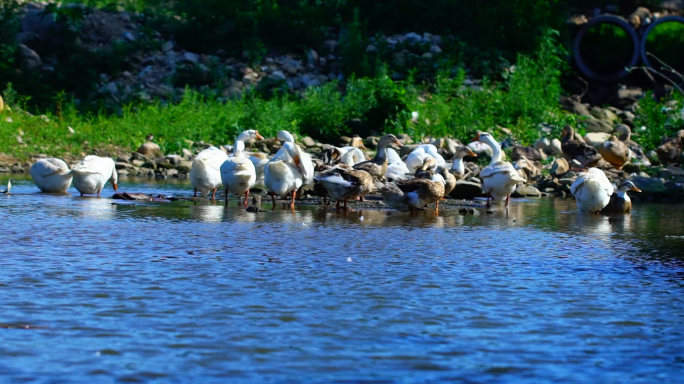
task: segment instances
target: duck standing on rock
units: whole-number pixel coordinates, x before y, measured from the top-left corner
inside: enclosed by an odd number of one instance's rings
[[[72,170],[73,176],[73,183],[76,188],[81,194],[82,197],[85,194],[96,194],[99,198],[103,188],[108,180],[113,186],[114,191],[117,191],[117,187],[118,177],[113,159],[91,155],[85,157],[82,161],[75,165]]]
[[[378,143],[376,156],[371,160],[359,163],[353,166],[354,169],[361,170],[368,172],[374,179],[381,180],[383,179],[388,167],[388,155],[387,150],[390,145],[404,146],[393,134],[388,134],[381,138]]]
[[[629,191],[642,192],[630,181],[625,181],[618,186],[617,194],[616,192],[611,195],[609,203],[603,208],[602,213],[630,213],[632,206],[631,200],[627,193]]]
[[[614,166],[619,170],[625,164],[629,161],[630,157],[630,153],[629,149],[625,143],[621,141],[615,136],[611,136],[608,140],[603,143],[599,148],[599,153],[606,161]]]
[[[450,173],[446,167],[442,166],[438,166],[433,171],[436,160],[433,158],[426,158],[422,167],[416,171],[415,176],[417,178],[427,179],[441,183],[444,187],[444,193],[442,198],[446,198],[455,187],[457,181],[455,177]],[[438,208],[438,201],[437,206]]]
[[[650,165],[649,161],[645,155],[643,148],[637,143],[631,139],[631,131],[630,127],[624,124],[620,124],[616,126],[615,131],[618,135],[618,139],[626,145],[630,151],[630,157],[637,159],[642,162],[646,165]]]
[[[684,150],[684,129],[677,132],[675,137],[665,139],[660,146],[656,150],[658,158],[661,163],[665,165],[671,164],[678,163],[683,150]]]
[[[608,205],[615,188],[608,179],[603,171],[597,168],[591,168],[586,172],[580,173],[571,186],[571,192],[575,198],[578,209],[597,214]]]
[[[490,207],[489,199],[501,201],[505,200],[505,206],[508,207],[510,198],[510,194],[514,192],[518,183],[524,183],[527,181],[520,176],[518,172],[510,162],[503,161],[503,155],[500,146],[490,133],[479,133],[476,140],[491,147],[493,151],[492,159],[489,165],[481,170],[479,177],[482,181],[483,190],[487,195],[487,207]]]
[[[65,193],[72,183],[73,175],[68,166],[63,160],[55,158],[48,158],[39,160],[31,166],[30,171],[31,177],[38,188],[45,193]]]
[[[586,144],[580,135],[576,134],[574,130],[571,126],[567,125],[562,129],[562,135],[561,146],[563,154],[569,162],[574,159],[579,161],[584,167],[592,167],[596,166],[602,157],[595,148]]]
[[[244,202],[245,208],[248,204],[249,192],[256,182],[256,171],[253,162],[244,156],[244,150],[245,146],[243,141],[236,140],[234,147],[233,155],[223,162],[220,168],[222,183],[225,189],[225,205],[228,206],[228,196],[230,192],[239,196],[244,193],[245,197]]]

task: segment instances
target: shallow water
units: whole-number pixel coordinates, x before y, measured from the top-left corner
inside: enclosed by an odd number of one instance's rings
[[[0,195],[0,242],[3,252],[0,261],[0,382],[232,382],[323,383],[334,382],[397,383],[430,382],[535,382],[676,383],[684,373],[684,208],[673,205],[636,204],[633,214],[616,219],[578,214],[571,199],[514,200],[507,216],[500,208],[493,215],[461,216],[455,211],[427,212],[416,217],[382,210],[338,214],[311,207],[252,214],[237,207],[196,203],[112,204],[114,200],[39,194],[29,180],[18,180],[11,196]],[[191,195],[187,182],[120,183],[122,191]]]

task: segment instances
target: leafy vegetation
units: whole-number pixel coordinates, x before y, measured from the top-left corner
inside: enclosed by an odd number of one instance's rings
[[[88,8],[48,8],[46,13],[66,20],[65,46],[54,50],[53,71],[21,71],[14,37],[18,29],[16,0],[0,0],[0,85],[8,84],[3,97],[14,110],[0,115],[0,151],[23,157],[31,153],[76,154],[107,145],[132,150],[151,132],[166,152],[177,152],[197,140],[219,144],[231,143],[237,133],[245,129],[258,129],[263,135],[272,136],[280,129],[331,141],[343,134],[381,132],[406,133],[416,138],[450,136],[466,141],[478,130],[491,132],[502,138],[506,131],[523,144],[531,144],[542,135],[537,125],[544,123],[558,131],[564,124],[581,125],[575,116],[559,109],[562,74],[567,72],[563,36],[550,27],[562,27],[562,13],[572,2],[561,0],[512,0],[492,6],[466,0],[435,0],[428,6],[418,0],[369,1],[310,0],[286,2],[273,0],[179,0],[168,4],[157,0],[102,0],[68,1],[106,8],[122,7],[137,14],[143,33],[135,42],[115,44],[108,50],[88,51],[76,44],[76,33]],[[96,90],[101,72],[114,76],[127,69],[127,57],[139,50],[159,49],[151,29],[173,38],[177,45],[190,52],[224,52],[223,57],[241,55],[254,64],[273,49],[303,52],[340,31],[340,51],[345,80],[309,89],[300,97],[274,87],[246,90],[240,98],[223,101],[212,91],[200,93],[189,88],[180,102],[173,105],[161,100],[121,106],[118,110],[105,110]],[[661,113],[667,100],[657,102],[648,98],[641,103],[636,122],[649,128],[637,138],[649,148],[683,125],[673,112]],[[440,58],[430,61],[421,58],[431,50],[430,44],[400,43],[391,50],[385,40],[373,37],[410,31],[428,32],[451,36],[443,42]],[[167,81],[176,87],[195,86],[199,88],[221,80],[222,74],[202,72],[197,65],[180,64],[175,77]],[[466,80],[466,74],[484,79],[476,85]],[[368,44],[374,44],[375,50],[367,51]]]
[[[673,94],[672,99],[665,102],[658,101],[654,99],[650,91],[640,102],[636,116],[635,123],[637,134],[632,138],[646,149],[653,149],[660,145],[663,138],[673,136],[679,130],[684,129],[684,97],[677,93]]]

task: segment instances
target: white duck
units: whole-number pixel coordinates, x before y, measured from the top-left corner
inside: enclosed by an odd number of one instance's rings
[[[401,159],[399,155],[395,150],[391,148],[387,148],[386,151],[388,158],[388,166],[386,171],[384,175],[385,179],[393,181],[403,180],[407,180],[411,178],[409,169],[406,165]]]
[[[423,165],[425,158],[430,157],[434,158],[436,161],[435,169],[438,166],[443,166],[446,164],[444,158],[439,154],[437,149],[434,145],[430,144],[423,144],[415,148],[409,155],[406,160],[406,164],[411,174],[416,172],[415,171]]]
[[[611,196],[614,192],[614,188],[612,184],[608,179],[603,171],[597,168],[589,168],[587,172],[580,173],[575,181],[571,186],[571,192],[576,199],[576,203],[579,209],[593,213],[599,214],[601,210],[609,204]]]
[[[91,155],[85,157],[82,161],[75,165],[72,170],[74,187],[80,192],[82,197],[85,194],[95,194],[99,197],[103,188],[108,180],[113,186],[114,191],[117,191],[118,176],[115,167],[114,159]]]
[[[362,139],[358,135],[354,135],[349,146],[338,148],[341,156],[341,162],[350,166],[353,166],[358,163],[366,161],[366,157],[362,150],[363,149],[367,149],[364,145]]]
[[[217,188],[222,184],[220,168],[222,164],[228,159],[228,155],[220,149],[212,146],[200,152],[193,161],[190,173],[190,179],[194,189],[194,196],[197,196],[198,191],[206,197],[212,192],[212,199],[215,199],[215,195]]]
[[[229,191],[237,195],[245,194],[244,206],[248,206],[249,189],[253,187],[256,181],[256,171],[254,165],[249,159],[244,156],[244,142],[240,141],[236,141],[234,146],[233,155],[223,162],[220,168],[222,182],[225,189],[225,204],[228,205],[228,197]]]
[[[489,202],[490,196],[493,200],[506,201],[505,205],[508,207],[510,196],[515,190],[518,183],[524,183],[526,180],[522,178],[510,162],[502,161],[502,153],[501,148],[496,140],[488,133],[479,133],[476,139],[480,142],[486,144],[492,148],[493,154],[490,165],[481,170],[480,175],[482,182],[484,192],[488,193],[487,203],[487,207],[491,206]]]
[[[12,182],[16,180],[12,179],[9,179],[7,183],[7,186],[5,190],[0,190],[0,194],[7,194],[7,195],[11,194]]]
[[[255,168],[257,177],[256,185],[264,185],[263,178],[264,171],[264,167],[269,160],[267,155],[260,152],[250,153],[247,156],[253,164]],[[241,141],[243,142],[251,140],[259,140],[263,139],[263,136],[259,134],[257,130],[245,130],[237,137],[236,141]]]
[[[467,156],[477,157],[477,153],[476,155],[469,146],[462,146],[457,149],[455,154],[453,158],[453,164],[450,173],[455,176],[458,180],[465,178],[466,174],[465,164],[464,157]]]
[[[292,201],[290,207],[294,209],[295,192],[304,184],[304,179],[299,169],[300,159],[297,155],[297,150],[294,143],[286,142],[282,145],[284,150],[281,158],[274,158],[266,164],[264,172],[264,178],[266,186],[272,193],[273,209],[275,209],[275,196],[285,196],[292,193]]]
[[[48,158],[46,159],[40,159],[30,167],[30,173],[33,180],[37,187],[44,193],[65,193],[72,183],[73,175],[68,166],[63,160],[55,158]]]

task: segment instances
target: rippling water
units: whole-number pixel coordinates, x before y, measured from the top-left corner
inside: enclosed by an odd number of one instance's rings
[[[616,219],[577,214],[572,200],[550,199],[514,201],[508,215],[500,210],[491,215],[461,216],[452,210],[415,217],[387,211],[367,211],[339,214],[311,207],[255,214],[237,208],[205,203],[112,204],[113,200],[70,196],[40,195],[29,180],[19,180],[10,196],[0,195],[0,268],[0,382],[181,382],[214,383],[240,382],[313,383],[344,382],[385,383],[440,382],[531,382],[680,383],[684,374],[684,214],[682,206],[637,204],[632,215]],[[180,182],[138,184],[121,182],[123,191],[190,195],[191,187]]]

